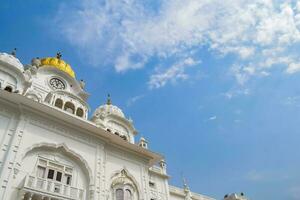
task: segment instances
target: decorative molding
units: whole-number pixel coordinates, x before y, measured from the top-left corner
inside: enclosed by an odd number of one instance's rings
[[[56,144],[52,143],[48,143],[42,142],[44,143],[39,143],[35,144],[30,147],[27,148],[21,156],[22,160],[26,157],[26,155],[36,149],[43,148],[47,148],[59,150],[59,149],[64,151],[63,152],[71,156],[77,160],[78,160],[81,165],[82,163],[83,168],[88,175],[89,179],[89,183],[90,187],[94,185],[93,176],[91,168],[89,166],[87,161],[79,154],[72,150],[64,143]]]
[[[94,137],[86,133],[81,133],[76,130],[71,131],[72,128],[67,127],[58,123],[54,123],[53,121],[47,120],[42,120],[36,116],[32,114],[27,116],[31,117],[30,118],[30,124],[37,126],[41,128],[47,129],[48,131],[56,133],[77,141],[84,143],[90,146],[92,145],[95,149],[99,139]]]
[[[133,190],[132,192],[136,194],[138,200],[140,196],[141,191],[142,192],[138,183],[134,177],[134,176],[130,174],[126,167],[122,167],[124,168],[113,173],[110,179],[110,189],[113,190],[117,187],[122,185],[124,186],[128,186]]]
[[[123,160],[128,162],[133,163],[137,165],[140,165],[141,161],[143,164],[147,163],[147,160],[143,159],[142,157],[134,154],[135,155],[130,155],[132,154],[122,152],[122,150],[121,149],[117,149],[116,146],[110,146],[106,149],[110,150],[107,153],[107,155],[113,157],[113,158],[117,158],[121,160]]]

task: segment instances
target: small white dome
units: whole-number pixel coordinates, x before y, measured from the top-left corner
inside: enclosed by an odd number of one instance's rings
[[[121,109],[114,105],[108,104],[104,104],[106,105],[101,105],[100,107],[95,110],[94,115],[94,116],[98,117],[96,116],[101,116],[114,115],[124,118],[125,118],[125,116]]]
[[[1,61],[10,65],[14,66],[20,70],[23,71],[24,69],[23,65],[22,64],[19,60],[19,59],[10,54],[4,53],[0,53],[0,61]]]

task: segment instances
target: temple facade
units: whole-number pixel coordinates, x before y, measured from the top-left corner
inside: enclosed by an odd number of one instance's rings
[[[59,52],[56,57],[34,58],[29,65],[24,65],[17,59],[15,54],[0,53],[0,143],[1,147],[0,158],[0,200],[7,200],[213,200],[213,198],[192,192],[186,184],[181,188],[169,185],[169,176],[167,172],[167,166],[162,155],[152,151],[148,147],[148,141],[143,137],[137,142],[135,138],[137,133],[132,120],[127,118],[120,108],[114,105],[109,96],[106,102],[94,111],[92,116],[88,116],[89,108],[87,101],[89,95],[85,90],[85,85],[84,81],[76,79],[76,75],[70,65],[61,59]]]

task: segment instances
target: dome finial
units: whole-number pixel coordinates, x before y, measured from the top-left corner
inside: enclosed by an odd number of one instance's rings
[[[12,56],[16,57],[16,54],[17,48],[14,48],[12,52],[11,53]]]
[[[62,55],[61,52],[57,52],[56,57],[57,59],[61,59]]]
[[[112,104],[110,94],[108,94],[107,97],[107,103],[105,104],[110,105]]]
[[[190,190],[189,189],[186,179],[183,174],[184,173],[181,173],[183,184],[184,190],[186,191]]]

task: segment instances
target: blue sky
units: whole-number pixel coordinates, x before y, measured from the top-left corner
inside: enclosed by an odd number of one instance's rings
[[[132,118],[139,133],[150,141],[150,148],[165,155],[172,184],[182,186],[181,173],[185,176],[192,190],[221,199],[226,193],[243,192],[254,200],[292,200],[300,198],[300,157],[298,153],[300,149],[299,123],[300,119],[300,61],[299,57],[300,25],[300,3],[296,1],[248,0],[167,0],[147,1],[124,0],[85,0],[63,1],[37,0],[3,0],[0,5],[0,51],[10,52],[14,47],[18,48],[17,56],[25,65],[34,57],[54,56],[57,51],[62,51],[64,60],[70,63],[77,74],[77,78],[86,80],[88,93],[92,94],[88,102],[93,110],[105,101],[107,93],[111,94],[113,103],[123,109],[127,116]]]

